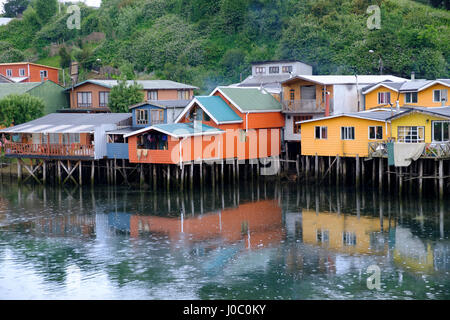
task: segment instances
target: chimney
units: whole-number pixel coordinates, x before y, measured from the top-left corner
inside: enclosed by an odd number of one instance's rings
[[[411,81],[415,81],[415,73],[413,70],[411,73]]]
[[[396,103],[396,112],[400,112],[399,100],[397,100]]]
[[[201,125],[201,121],[197,119],[197,111],[195,111],[193,115],[193,124],[194,132],[200,131]]]

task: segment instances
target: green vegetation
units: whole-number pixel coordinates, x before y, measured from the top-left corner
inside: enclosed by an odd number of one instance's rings
[[[45,107],[44,102],[39,98],[26,94],[19,95],[15,94],[11,94],[0,100],[0,125],[8,127],[12,124],[16,125],[31,121],[38,118],[43,116]]]
[[[379,57],[383,60],[384,73],[408,77],[413,70],[419,78],[449,77],[450,51],[450,13],[444,9],[449,3],[445,0],[220,0],[103,0],[102,5],[98,10],[81,6],[81,30],[69,29],[66,25],[69,15],[64,4],[60,14],[52,1],[33,0],[23,14],[23,18],[0,28],[0,45],[8,43],[10,47],[0,55],[0,62],[24,59],[41,61],[56,56],[62,67],[67,68],[68,61],[78,60],[81,66],[80,80],[103,75],[98,73],[103,68],[116,71],[107,74],[121,74],[130,78],[145,79],[160,78],[189,83],[201,87],[203,94],[219,84],[230,84],[248,76],[251,61],[279,59],[297,59],[313,65],[315,74],[379,74]],[[375,3],[381,7],[381,29],[367,29],[367,21],[371,13],[367,13],[367,8]]]
[[[143,101],[144,99],[143,87],[135,82],[131,85],[127,85],[126,80],[120,80],[117,85],[112,87],[109,98],[109,107],[113,112],[122,113],[129,113],[129,106],[136,104]]]

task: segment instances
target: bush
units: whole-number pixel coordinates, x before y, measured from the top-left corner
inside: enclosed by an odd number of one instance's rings
[[[38,118],[43,116],[45,106],[43,101],[39,98],[25,94],[19,95],[13,94],[7,96],[0,100],[0,124],[4,126],[8,127],[12,124],[16,125],[24,123]]]

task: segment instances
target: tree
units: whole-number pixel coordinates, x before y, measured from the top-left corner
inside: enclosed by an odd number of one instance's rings
[[[71,56],[67,50],[68,49],[64,46],[62,46],[59,50],[59,54],[61,58],[61,60],[60,64],[62,68],[66,68],[70,67],[72,58],[71,57]]]
[[[57,10],[58,4],[57,0],[36,0],[36,13],[37,13],[41,23],[43,25],[49,22],[50,22],[50,18],[54,16],[56,14]]]
[[[16,125],[24,123],[35,119],[43,116],[45,106],[43,101],[39,98],[26,94],[19,95],[15,94],[11,94],[0,100],[0,124],[8,127],[12,124]]]
[[[0,52],[0,63],[9,63],[20,62],[26,60],[25,57],[25,55],[19,50],[13,48],[3,51]]]
[[[126,80],[120,80],[117,85],[112,87],[110,92],[109,101],[109,107],[112,112],[119,113],[129,113],[129,106],[142,102],[144,99],[143,87],[134,81],[133,84],[129,85]]]
[[[4,13],[6,17],[14,18],[23,13],[28,6],[30,1],[28,0],[8,0],[4,5]]]

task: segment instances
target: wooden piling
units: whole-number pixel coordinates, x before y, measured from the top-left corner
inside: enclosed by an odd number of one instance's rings
[[[381,156],[379,159],[379,186],[378,184],[379,193],[383,192],[382,191],[383,185],[383,159]]]
[[[42,169],[43,167],[43,183],[45,186],[46,182],[47,166],[47,161],[45,160],[43,160]]]
[[[91,161],[91,174],[90,181],[91,179],[91,184],[93,187],[95,180],[94,182],[95,176],[95,162],[93,161]]]
[[[356,164],[355,168],[356,168],[355,172],[356,184],[356,189],[359,190],[360,184],[360,159],[358,154],[357,153],[355,160],[356,160]]]
[[[443,159],[440,159],[439,162],[439,199],[441,200],[443,199],[444,187],[444,172]]]
[[[319,175],[319,162],[318,155],[316,152],[315,156],[314,165],[315,175],[314,173],[315,179],[315,181],[318,181]]]

